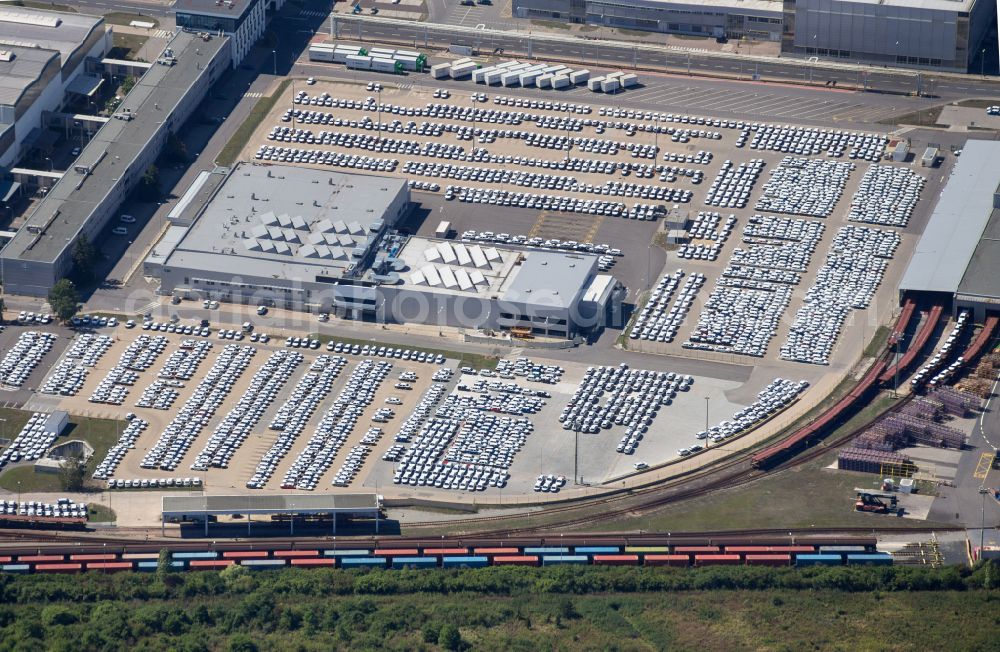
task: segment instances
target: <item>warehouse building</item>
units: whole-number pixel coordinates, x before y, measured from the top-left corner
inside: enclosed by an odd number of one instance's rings
[[[100,61],[112,47],[112,34],[102,17],[0,5],[0,167],[11,167],[45,136],[44,116],[76,101],[85,102],[99,90],[103,79],[98,75],[89,73],[88,63]]]
[[[968,141],[950,176],[924,232],[917,244],[900,284],[900,295],[909,294],[942,302],[955,314],[962,309],[970,309],[976,321],[982,321],[987,311],[1000,311],[1000,197],[1000,143],[992,141]]]
[[[67,275],[72,266],[72,252],[81,236],[95,240],[139,181],[148,166],[156,160],[170,132],[175,132],[191,115],[213,85],[230,66],[226,37],[178,33],[167,44],[173,55],[150,67],[119,106],[112,119],[107,121],[84,148],[73,167],[62,176],[28,217],[25,223],[0,254],[6,292],[44,297],[57,280]]]
[[[967,71],[996,15],[996,2],[992,0],[784,0],[785,32],[782,42],[783,54],[879,64],[961,72]]]
[[[780,41],[782,34],[782,0],[716,0],[708,3],[667,0],[513,0],[513,14],[515,18],[560,20],[609,27],[714,37],[745,38],[766,41]]]
[[[173,6],[177,26],[189,30],[223,34],[230,38],[232,65],[239,65],[255,44],[263,36],[266,25],[266,12],[279,10],[285,0],[177,0]]]
[[[160,292],[191,299],[265,305],[383,323],[414,323],[474,329],[506,330],[526,336],[570,337],[605,326],[620,308],[623,289],[612,277],[597,273],[597,256],[504,248],[402,235],[394,228],[410,209],[410,192],[404,179],[246,162],[229,171],[218,170],[197,180],[185,197],[187,203],[145,264],[145,271],[160,276]]]

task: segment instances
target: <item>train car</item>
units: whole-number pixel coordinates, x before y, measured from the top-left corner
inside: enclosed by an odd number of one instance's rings
[[[63,562],[65,559],[65,555],[48,554],[48,555],[19,555],[17,561],[21,563],[37,564],[38,563],[54,563]]]
[[[819,546],[819,554],[834,554],[842,556],[850,554],[863,554],[869,552],[868,548],[863,545],[831,545],[827,546]]]
[[[341,567],[345,569],[356,568],[385,568],[387,563],[387,558],[383,557],[370,556],[364,557],[348,556],[341,558],[340,563]]]
[[[842,565],[843,559],[841,555],[837,554],[801,554],[795,556],[795,567],[801,567],[821,565],[826,566],[837,566]]]
[[[589,557],[585,555],[542,555],[542,565],[546,566],[572,564],[579,565],[587,565],[590,561]]]
[[[192,552],[180,551],[171,553],[171,558],[175,560],[205,560],[218,559],[219,553],[215,551],[194,551]]]
[[[107,562],[91,562],[86,564],[86,570],[106,573],[113,572],[129,571],[133,570],[135,561],[109,561]]]
[[[291,566],[296,567],[307,568],[326,567],[331,568],[336,566],[336,558],[294,558],[290,560]]]
[[[625,546],[624,551],[626,553],[649,554],[670,554],[669,546]]]
[[[61,573],[66,574],[79,573],[82,569],[83,565],[80,563],[36,563],[33,568],[34,572],[41,573]]]
[[[395,549],[391,548],[381,549],[376,548],[371,554],[375,556],[396,557],[413,557],[420,556],[419,550],[415,548],[401,548]]]
[[[307,558],[318,557],[320,554],[320,550],[273,550],[273,556],[280,559],[301,558]]]
[[[859,554],[851,554],[847,555],[847,564],[852,565],[864,564],[867,565],[893,565],[893,559],[891,554],[882,552]]]
[[[189,560],[188,564],[188,568],[192,570],[220,570],[236,564],[236,560],[212,559],[196,559],[198,558]]]
[[[226,551],[222,553],[222,558],[227,559],[247,560],[254,559],[267,559],[269,555],[268,551]]]
[[[617,546],[577,546],[573,548],[575,554],[602,555],[616,555],[621,553],[621,547]]]
[[[154,572],[158,569],[159,565],[157,561],[144,560],[136,561],[136,570],[146,572]]]
[[[792,562],[792,556],[789,554],[746,554],[744,558],[746,565],[763,566],[773,566],[777,567],[784,566],[790,566]]]
[[[719,546],[675,546],[672,552],[676,554],[692,554],[696,555],[719,554],[721,551]]]
[[[646,566],[680,566],[685,567],[690,565],[690,556],[686,554],[647,554],[643,556],[643,564]]]
[[[187,560],[172,560],[169,565],[172,570],[184,570],[187,566]]]
[[[490,565],[490,561],[489,557],[482,555],[477,556],[442,556],[442,568],[478,568],[485,567]]]
[[[0,564],[6,564],[12,562],[12,557],[10,556],[0,556]]]
[[[639,555],[634,554],[630,555],[610,554],[593,554],[592,559],[594,565],[611,566],[634,566],[639,565],[640,559]]]
[[[725,546],[725,554],[739,554],[743,555],[756,554],[812,554],[816,552],[816,547],[807,545],[798,545],[794,546]]]
[[[472,552],[476,555],[499,556],[515,556],[520,554],[520,549],[515,547],[484,547],[482,548],[474,548]]]
[[[526,566],[537,566],[539,562],[539,557],[532,555],[520,555],[516,556],[497,556],[493,558],[493,564],[496,566],[507,566],[511,565]]]
[[[260,570],[278,568],[283,568],[287,565],[288,561],[287,559],[279,559],[243,559],[239,561],[240,565],[256,570]]]
[[[443,556],[447,555],[452,556],[464,556],[469,554],[469,549],[467,548],[455,547],[457,548],[424,548],[422,554],[426,556]]]
[[[738,565],[743,561],[741,556],[737,554],[699,554],[694,556],[694,562],[696,566],[731,565]]]
[[[334,557],[365,556],[370,556],[373,551],[366,549],[344,549],[342,550],[335,549],[331,550],[323,550],[323,556]]]
[[[119,558],[123,560],[142,561],[158,561],[159,557],[159,553],[153,552],[148,553],[123,553]]]
[[[5,573],[22,574],[30,573],[31,566],[29,564],[17,563],[11,563],[9,564],[4,564],[0,567],[0,571]]]
[[[92,561],[96,562],[107,561],[114,561],[118,559],[117,555],[113,553],[99,553],[97,554],[71,554],[69,558],[70,561],[77,561],[88,562]]]
[[[412,568],[416,569],[437,568],[437,557],[412,556],[395,556],[391,558],[390,568],[399,569]]]
[[[525,547],[523,550],[524,555],[564,555],[570,553],[570,549],[567,547]]]

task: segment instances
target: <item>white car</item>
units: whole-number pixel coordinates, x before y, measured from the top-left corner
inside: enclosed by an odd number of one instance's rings
[[[136,222],[136,218],[134,216],[127,214],[120,214],[120,221],[127,224],[134,223]]]
[[[122,226],[117,226],[112,229],[112,233],[115,235],[127,235],[128,231],[126,227]]]
[[[313,77],[309,77],[306,81],[307,85],[314,85],[316,82],[315,78]]]

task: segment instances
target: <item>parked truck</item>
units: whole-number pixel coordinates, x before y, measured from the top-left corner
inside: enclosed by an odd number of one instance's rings
[[[449,77],[450,75],[451,63],[440,63],[431,67],[431,76],[435,79],[440,79]]]

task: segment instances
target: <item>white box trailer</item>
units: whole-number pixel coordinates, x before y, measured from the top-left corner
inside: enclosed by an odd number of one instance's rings
[[[331,62],[335,62],[335,49],[331,47],[322,47],[314,45],[310,45],[308,52],[309,60],[312,61]]]
[[[555,89],[565,88],[570,86],[570,78],[566,75],[557,75],[552,78],[552,88]]]
[[[536,80],[536,84],[538,88],[551,88],[551,81],[554,75],[548,74],[541,74]]]
[[[544,68],[544,74],[559,74],[568,71],[569,69],[567,66],[559,64],[561,65],[554,65],[548,66]]]
[[[369,50],[369,55],[374,57],[385,58],[392,58],[396,53],[395,49],[381,48],[373,48]]]
[[[451,65],[454,66],[463,64],[473,62],[472,58],[464,57],[451,62]]]
[[[536,80],[543,74],[541,70],[534,70],[521,73],[519,79],[521,86],[526,87],[534,86],[536,84]]]
[[[368,70],[372,70],[372,57],[368,56],[350,55],[346,57],[345,63],[347,67],[351,69]]]
[[[438,226],[435,232],[435,236],[442,239],[447,238],[451,230],[451,225],[449,221],[441,221]]]
[[[619,71],[611,73],[605,75],[605,79],[617,79],[623,76],[626,73],[620,72],[622,71]]]
[[[480,68],[473,71],[472,76],[472,81],[475,83],[484,83],[486,75],[496,69],[492,65],[490,67]]]
[[[421,53],[416,51],[396,50],[395,54],[398,58],[400,56],[413,57],[417,57],[421,56]]]
[[[597,77],[592,77],[587,81],[588,89],[594,92],[601,92],[601,85],[605,78],[602,75]]]
[[[423,59],[420,57],[402,56],[397,53],[394,58],[397,62],[401,63],[404,70],[411,71],[418,71],[422,70],[422,63]]]
[[[500,81],[503,86],[515,86],[520,84],[520,75],[533,67],[525,63],[520,65],[511,67],[504,71],[501,75]]]
[[[616,91],[620,88],[620,81],[617,79],[609,79],[605,78],[601,83],[600,87],[602,92],[607,93],[612,93]]]
[[[431,67],[431,74],[434,79],[440,79],[449,77],[450,75],[451,63],[440,63]]]
[[[921,160],[921,167],[934,167],[937,161],[939,154],[939,147],[932,144],[926,148]]]
[[[588,81],[590,74],[590,70],[578,70],[573,72],[569,75],[571,83],[575,85],[583,83]]]
[[[478,65],[474,62],[470,61],[459,65],[452,64],[450,71],[450,77],[453,79],[461,79],[470,76],[474,70],[478,69]]]
[[[638,76],[631,73],[629,74],[622,75],[619,79],[622,88],[628,88],[633,87],[638,85]]]
[[[376,57],[371,57],[371,69],[374,71],[389,73],[399,73],[402,69],[402,64],[394,59],[390,58]]]

